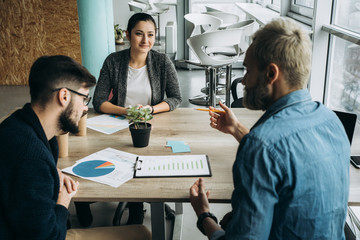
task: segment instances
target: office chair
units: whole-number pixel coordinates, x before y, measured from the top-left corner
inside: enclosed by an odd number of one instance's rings
[[[204,12],[204,14],[211,15],[216,17],[222,20],[222,24],[219,27],[219,29],[224,29],[229,25],[239,22],[239,16],[235,14],[227,12],[218,11],[216,12]]]
[[[237,62],[241,54],[239,46],[239,40],[243,33],[243,29],[228,29],[224,30],[219,30],[196,35],[187,39],[187,43],[200,62],[194,62],[186,59],[187,63],[205,68],[206,79],[209,83],[209,95],[203,97],[204,105],[209,106],[216,106],[217,101],[216,96],[217,68],[218,69],[226,66],[226,85],[225,104],[230,107],[230,91],[231,79],[232,63]],[[216,47],[228,46],[232,46],[238,54],[232,56],[228,56],[220,54],[208,54],[205,49],[209,47]],[[189,100],[191,103],[201,105],[191,100],[190,98]]]
[[[206,10],[206,12],[221,12],[221,10],[208,6],[205,6]]]
[[[146,5],[143,3],[135,1],[130,1],[128,2],[129,10],[132,12],[138,13],[143,12],[146,10]]]
[[[233,102],[231,104],[231,108],[244,108],[243,101],[243,97],[239,97],[237,92],[238,84],[240,84],[243,78],[244,77],[240,77],[235,79],[234,79],[231,85],[231,94],[232,92]]]
[[[189,34],[189,38],[195,35],[213,31],[218,30],[219,26],[222,24],[222,20],[216,17],[209,15],[198,13],[190,13],[183,16],[188,23],[190,23],[191,27],[190,26],[191,33]]]

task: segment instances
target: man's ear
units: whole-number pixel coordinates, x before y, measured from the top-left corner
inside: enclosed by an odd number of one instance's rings
[[[65,88],[63,88],[59,90],[57,95],[57,99],[58,99],[60,105],[64,107],[66,107],[69,103],[71,99],[71,95],[69,91]]]
[[[268,83],[271,84],[272,84],[278,79],[279,75],[279,68],[276,63],[271,63],[267,66],[266,70],[267,68],[266,76],[268,79]]]

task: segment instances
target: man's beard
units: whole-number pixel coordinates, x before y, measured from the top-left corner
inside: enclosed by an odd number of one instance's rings
[[[258,77],[257,83],[259,84],[255,87],[248,89],[244,88],[244,91],[243,104],[246,108],[254,110],[266,110],[270,105],[270,98],[266,80],[268,80],[264,77]]]
[[[78,125],[77,125],[75,121],[71,119],[71,116],[73,112],[73,105],[71,101],[70,103],[66,109],[62,112],[59,118],[59,121],[60,129],[64,131],[65,132],[69,132],[73,134],[77,134],[79,131]]]

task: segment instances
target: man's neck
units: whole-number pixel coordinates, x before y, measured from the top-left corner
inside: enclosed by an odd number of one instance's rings
[[[32,104],[31,106],[33,110],[39,119],[44,131],[47,138],[49,140],[54,137],[54,136],[59,134],[58,118],[60,113],[57,112],[52,108],[48,106],[42,107]]]
[[[294,87],[290,87],[287,81],[281,76],[278,80],[274,82],[274,83],[271,88],[270,86],[271,104],[272,104],[281,98],[297,90],[299,90],[302,88]]]

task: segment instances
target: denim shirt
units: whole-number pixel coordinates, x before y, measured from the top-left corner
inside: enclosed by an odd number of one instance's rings
[[[218,239],[225,234],[226,239],[290,239],[345,239],[344,230],[347,208],[349,185],[349,169],[350,145],[344,129],[340,121],[335,114],[320,103],[312,101],[309,92],[305,90],[298,90],[287,95],[278,100],[267,110],[250,131],[241,141],[233,168],[234,189],[231,200],[233,211],[233,216],[226,229],[226,233],[218,231],[213,234],[212,239]]]

